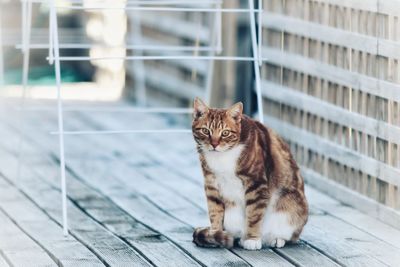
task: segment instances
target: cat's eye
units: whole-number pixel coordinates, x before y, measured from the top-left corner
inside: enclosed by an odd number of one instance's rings
[[[208,129],[206,128],[202,128],[202,133],[208,135],[210,133]]]
[[[224,130],[221,135],[224,137],[227,137],[230,133],[230,131],[228,130]]]

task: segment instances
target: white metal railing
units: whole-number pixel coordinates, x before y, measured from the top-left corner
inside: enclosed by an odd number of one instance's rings
[[[22,49],[24,58],[23,71],[23,98],[25,98],[28,75],[30,49],[49,49],[48,62],[55,65],[55,73],[57,92],[57,104],[58,130],[50,133],[58,135],[59,139],[60,169],[62,196],[63,234],[68,236],[67,192],[66,185],[64,135],[119,134],[148,133],[190,133],[191,129],[159,129],[137,130],[126,129],[122,130],[90,131],[65,131],[63,114],[71,108],[64,109],[61,88],[62,83],[60,69],[61,62],[68,61],[107,60],[113,59],[128,60],[139,62],[146,60],[206,60],[210,62],[208,70],[208,79],[206,83],[205,98],[209,103],[211,90],[211,79],[214,61],[249,61],[254,63],[255,80],[259,120],[263,123],[263,110],[260,77],[260,68],[262,64],[261,47],[262,33],[260,26],[257,32],[255,15],[258,15],[258,25],[262,26],[262,3],[258,0],[258,9],[254,9],[254,0],[248,0],[248,9],[227,9],[222,7],[222,0],[190,0],[180,1],[174,0],[156,1],[150,0],[142,1],[127,0],[123,6],[102,6],[102,1],[93,1],[90,6],[84,4],[82,0],[69,0],[70,6],[57,6],[55,0],[21,0],[23,13],[22,20],[22,44],[17,47]],[[151,50],[158,51],[209,51],[209,55],[147,55],[139,54],[131,56],[117,57],[108,57],[60,56],[59,52],[61,48],[73,49],[94,47],[94,45],[76,43],[60,44],[58,33],[58,12],[61,8],[65,9],[82,10],[88,11],[101,10],[145,11],[168,12],[205,12],[215,14],[214,28],[211,35],[211,44],[207,47],[198,47],[135,45],[129,45],[125,48],[137,51]],[[253,57],[224,56],[218,55],[222,50],[222,17],[223,13],[247,13],[249,17]],[[49,44],[30,44],[32,9],[32,3],[46,3],[50,5],[49,28]],[[145,108],[129,108],[130,112],[174,113],[172,114],[191,113],[192,109],[162,108]],[[96,110],[83,107],[78,107],[73,110]],[[204,7],[207,3],[211,7]],[[139,19],[137,23],[141,24]]]

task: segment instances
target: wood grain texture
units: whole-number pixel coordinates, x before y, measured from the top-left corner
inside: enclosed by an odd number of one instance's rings
[[[364,206],[363,211],[368,206],[380,207],[370,214],[393,225],[398,227],[399,197],[399,127],[399,57],[398,49],[399,31],[398,20],[399,16],[398,1],[370,0],[363,1],[357,0],[274,0],[263,2],[266,9],[263,20],[263,29],[265,37],[263,41],[263,55],[266,61],[263,67],[262,77],[264,86],[263,91],[266,113],[274,119],[303,130],[305,140],[301,140],[293,135],[289,140],[297,161],[318,175],[310,178],[319,189],[329,192],[332,185],[337,193],[333,194],[337,197],[345,191],[349,193],[346,197],[346,203],[359,207]],[[326,144],[331,143],[333,146],[311,147],[322,143]],[[323,179],[313,179],[319,176]]]
[[[29,265],[31,261],[36,263],[40,266],[54,266],[60,264],[64,266],[74,266],[77,264],[84,266],[104,266],[102,262],[88,249],[73,237],[64,238],[62,235],[62,229],[59,224],[55,223],[48,215],[37,207],[25,196],[2,177],[0,177],[2,185],[0,189],[1,191],[1,201],[2,217],[5,221],[2,224],[2,230],[5,235],[1,239],[4,245],[2,251],[9,261],[17,266],[25,266]],[[9,225],[9,221],[6,220],[4,212],[18,225],[13,227]],[[25,232],[22,236],[21,228]],[[8,233],[13,236],[7,236]],[[2,165],[2,169],[6,168]]]
[[[94,252],[99,258],[112,265],[124,262],[124,258],[119,261],[111,256],[112,251],[100,249],[90,241],[96,239],[80,232],[84,228],[96,235],[103,236],[105,231],[122,240],[148,261],[158,266],[172,265],[183,266],[200,264],[210,266],[263,266],[267,263],[279,266],[336,266],[340,265],[357,266],[396,266],[398,259],[399,248],[396,242],[398,231],[326,196],[322,197],[307,187],[306,191],[311,205],[311,214],[300,243],[280,249],[266,249],[256,252],[236,248],[232,250],[198,248],[191,241],[192,227],[208,225],[208,221],[200,169],[194,143],[190,135],[169,135],[166,143],[165,136],[155,135],[140,136],[136,135],[122,135],[117,138],[113,136],[82,136],[67,138],[68,193],[70,201],[71,233]],[[57,143],[49,141],[48,135],[56,121],[56,117],[49,113],[27,113],[26,135],[27,153],[21,179],[16,183],[31,199],[55,220],[59,220],[57,213],[59,189],[57,158]],[[71,130],[78,129],[117,129],[141,119],[144,127],[167,127],[172,120],[164,116],[142,115],[127,113],[98,113],[72,112],[66,114],[66,127]],[[0,155],[3,160],[7,154],[9,159],[0,161],[0,167],[9,176],[13,175],[10,157],[14,157],[12,145],[7,144]],[[11,134],[16,130],[14,122],[8,122],[0,128],[1,135]],[[37,121],[46,121],[41,126],[42,131],[37,131]],[[93,220],[100,228],[92,229],[93,224]],[[47,243],[38,240],[47,250]],[[109,246],[116,247],[107,237]],[[360,222],[352,220],[352,213]],[[178,121],[175,126],[182,127]]]
[[[182,221],[190,223],[193,226],[204,225],[205,209],[203,204],[203,211],[193,212],[197,207],[193,205],[188,205],[193,194],[195,194],[195,189],[189,189],[179,186],[179,192],[175,192],[175,202],[169,202],[170,197],[165,197],[170,193],[160,185],[164,184],[161,173],[153,173],[152,179],[148,180],[140,175],[142,167],[136,167],[138,173],[134,170],[117,164],[121,173],[120,177],[124,180],[124,184],[128,185],[135,182],[123,177],[140,177],[141,185],[137,190],[142,191],[142,194],[149,196],[164,209]],[[319,244],[319,246],[324,246],[329,247],[328,254],[330,257],[338,259],[339,263],[352,264],[366,264],[366,262],[379,267],[382,263],[374,258],[370,258],[366,252],[352,247],[352,244],[344,238],[341,240],[323,241],[328,244]],[[295,249],[284,252],[286,257],[293,260],[302,266],[311,266],[309,258],[313,258],[320,262],[324,262],[324,265],[336,265],[333,261],[311,248],[306,246],[300,246]],[[154,142],[160,150],[164,147],[163,151],[172,151],[173,147],[181,142],[170,142],[165,145],[161,142]],[[321,224],[312,222],[307,226],[310,228],[309,233],[322,232]],[[163,156],[165,165],[167,163],[170,170],[176,166],[176,162],[172,158]],[[318,234],[310,236],[308,240],[311,244],[321,242]],[[164,186],[173,191],[177,189],[169,179]],[[123,158],[133,158],[137,150],[133,153],[128,151]],[[353,260],[351,255],[360,253],[364,255],[363,259],[355,258]],[[146,151],[157,151],[147,144],[145,144]],[[198,193],[202,191],[202,186],[191,183],[190,187],[198,186]],[[192,168],[189,173],[199,172],[199,169]],[[298,256],[299,253],[303,253],[304,258]],[[126,142],[121,138],[121,145]],[[234,251],[240,256],[240,251]],[[123,117],[119,119],[123,124]],[[178,168],[182,168],[180,164]],[[151,168],[150,166],[144,169]]]
[[[28,266],[30,263],[35,262],[37,266],[57,266],[55,262],[51,258],[42,248],[25,233],[6,215],[2,209],[0,211],[0,221],[1,225],[0,232],[0,251],[2,256],[0,256],[0,266],[9,266],[6,261],[6,258],[9,263],[15,266]],[[1,199],[4,201],[4,198]]]

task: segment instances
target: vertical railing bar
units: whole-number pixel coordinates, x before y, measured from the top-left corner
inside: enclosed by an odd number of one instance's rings
[[[264,121],[263,107],[261,89],[260,72],[259,59],[260,55],[258,55],[258,49],[257,40],[256,27],[254,9],[254,4],[253,0],[248,0],[249,6],[249,13],[251,33],[252,46],[253,58],[254,58],[253,63],[255,75],[256,92],[257,98],[257,103],[259,119],[262,124]]]
[[[259,9],[258,18],[258,52],[259,58],[258,63],[260,67],[263,65],[261,53],[262,55],[262,25],[263,7],[263,0],[258,0],[258,11]]]
[[[51,17],[50,23],[51,22],[53,46],[54,50],[55,62],[55,71],[57,91],[57,100],[58,122],[59,139],[60,155],[60,163],[61,185],[62,209],[63,232],[64,236],[68,236],[67,199],[66,184],[65,161],[64,133],[63,116],[63,108],[61,90],[61,77],[59,49],[58,29],[57,16],[57,11],[55,7],[55,0],[52,0],[51,5],[51,9],[50,13]]]
[[[18,113],[19,135],[18,139],[17,150],[17,172],[16,176],[18,180],[21,175],[21,170],[23,162],[23,127],[25,118],[23,112],[27,95],[29,74],[30,50],[29,46],[30,46],[31,29],[32,19],[32,3],[27,1],[22,1],[23,9],[23,16],[25,16],[23,19],[22,37],[23,47],[22,51],[23,55],[22,86],[22,92],[20,101],[19,106],[20,109]]]
[[[213,81],[213,76],[215,64],[215,60],[210,60],[209,65],[209,67],[207,73],[206,87],[205,94],[205,101],[209,106],[211,103],[211,96]],[[221,36],[218,36],[222,33],[220,33],[220,29],[218,28],[220,24],[219,20],[218,13],[214,13],[214,23],[212,31],[211,31],[209,47],[210,45],[211,47],[215,45],[217,46],[217,51],[219,51],[218,49]],[[215,56],[215,50],[210,50],[210,56]],[[215,4],[217,9],[219,4]]]

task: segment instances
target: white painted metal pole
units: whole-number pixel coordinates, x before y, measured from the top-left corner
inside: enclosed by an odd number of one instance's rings
[[[143,55],[145,56],[105,56],[101,57],[79,56],[73,56],[59,57],[59,61],[78,61],[111,60],[115,60],[119,59],[122,60],[208,60],[229,61],[252,61],[256,60],[258,65],[258,60],[254,57],[248,57],[226,56],[212,56],[180,55],[165,55],[157,56],[159,55],[151,56]],[[256,45],[256,53],[257,51],[257,43]]]
[[[219,54],[221,53],[223,48],[222,47],[222,11],[221,13],[220,11],[216,13],[216,19],[217,41],[217,54]],[[223,9],[222,8],[222,4],[220,3],[218,3],[216,7],[219,10]]]
[[[254,59],[253,61],[255,76],[256,93],[257,97],[257,103],[259,118],[260,122],[263,123],[263,116],[264,118],[263,111],[263,107],[261,89],[260,73],[259,58],[257,40],[256,27],[254,9],[254,4],[253,0],[248,0],[249,6],[249,11],[250,25],[252,44],[253,57]]]
[[[262,58],[262,25],[263,7],[263,0],[258,0],[258,38],[258,50],[259,60],[258,62],[260,67],[261,67],[263,63]]]
[[[64,130],[63,135],[103,135],[128,134],[141,134],[145,133],[164,134],[171,134],[192,133],[192,129],[155,129],[153,130],[149,129],[145,129],[147,130],[96,130],[90,131],[92,130],[82,131],[65,131]],[[49,133],[52,135],[61,135],[61,133],[56,131],[54,131]]]
[[[53,27],[51,11],[50,10],[49,19],[49,39],[48,50],[48,60],[50,65],[53,65],[54,63],[54,50],[53,43],[54,45],[53,38]]]
[[[135,79],[135,83],[136,97],[137,101],[140,106],[146,106],[147,102],[146,87],[146,76],[145,68],[143,60],[134,60],[132,66],[133,64],[133,70],[138,73]],[[134,12],[131,17],[132,23],[132,37],[134,45],[141,45],[142,41],[141,20],[141,16],[140,12]],[[143,51],[134,52],[134,56],[143,56]]]
[[[63,232],[64,236],[68,236],[68,229],[67,206],[67,196],[65,164],[65,157],[64,136],[63,113],[63,108],[61,90],[61,76],[59,50],[58,28],[57,17],[57,11],[55,7],[55,0],[51,1],[51,8],[50,12],[51,20],[52,38],[54,51],[55,61],[55,71],[57,90],[58,116],[59,145],[60,149],[60,166],[62,197],[62,210],[63,228]]]
[[[192,12],[215,13],[247,13],[251,12],[254,13],[258,13],[258,10],[253,9],[253,10],[237,8],[194,8],[172,7],[154,7],[132,6],[124,6],[126,7],[120,6],[121,7],[113,6],[96,6],[98,7],[90,6],[78,6],[71,5],[67,6],[57,6],[61,9],[80,10],[85,10],[89,12],[91,11],[110,10],[124,10],[128,11],[129,10],[134,11],[132,10],[141,11],[149,11],[172,12]]]
[[[26,8],[25,16],[26,15],[23,32],[23,47],[24,45],[23,54],[23,73],[22,77],[23,91],[23,100],[25,100],[26,96],[28,79],[29,77],[29,71],[30,49],[29,50],[30,43],[31,30],[32,16],[32,3],[30,2],[25,2]]]
[[[2,29],[2,25],[1,20],[2,16],[1,11],[2,13],[2,9],[0,6],[0,87],[3,86],[5,82],[4,81],[4,65],[3,48]]]
[[[212,46],[216,45],[217,47],[217,53],[220,53],[222,49],[222,34],[219,27],[220,27],[221,23],[221,17],[217,15],[220,13],[215,13],[213,26],[211,32],[209,45]],[[209,106],[211,103],[211,95],[213,82],[215,62],[216,61],[212,60],[209,63],[209,67],[208,67],[206,83],[205,92],[205,101]],[[215,56],[215,51],[210,51],[210,56]],[[216,7],[220,7],[220,3],[219,6]]]
[[[89,49],[98,47],[101,48],[124,48],[128,50],[158,51],[162,50],[169,51],[186,51],[190,52],[197,51],[216,51],[217,49],[214,44],[214,47],[204,46],[185,46],[163,45],[150,45],[152,44],[138,45],[127,44],[123,45],[95,45],[87,43],[60,43],[59,46],[60,49]],[[29,47],[31,49],[50,49],[51,47],[49,43],[43,44],[45,43],[37,43],[35,44],[30,44]],[[18,49],[22,49],[23,46],[20,43],[15,46]],[[51,38],[51,35],[48,37]]]
[[[24,120],[25,120],[23,112],[27,95],[28,85],[29,72],[30,52],[29,46],[30,46],[31,29],[32,19],[32,2],[23,1],[22,4],[23,14],[24,18],[22,20],[22,34],[23,50],[22,48],[23,56],[22,84],[22,93],[19,105],[20,109],[18,114],[19,134],[19,138],[17,146],[17,172],[16,176],[18,180],[21,175],[21,169],[23,162],[23,130]]]

